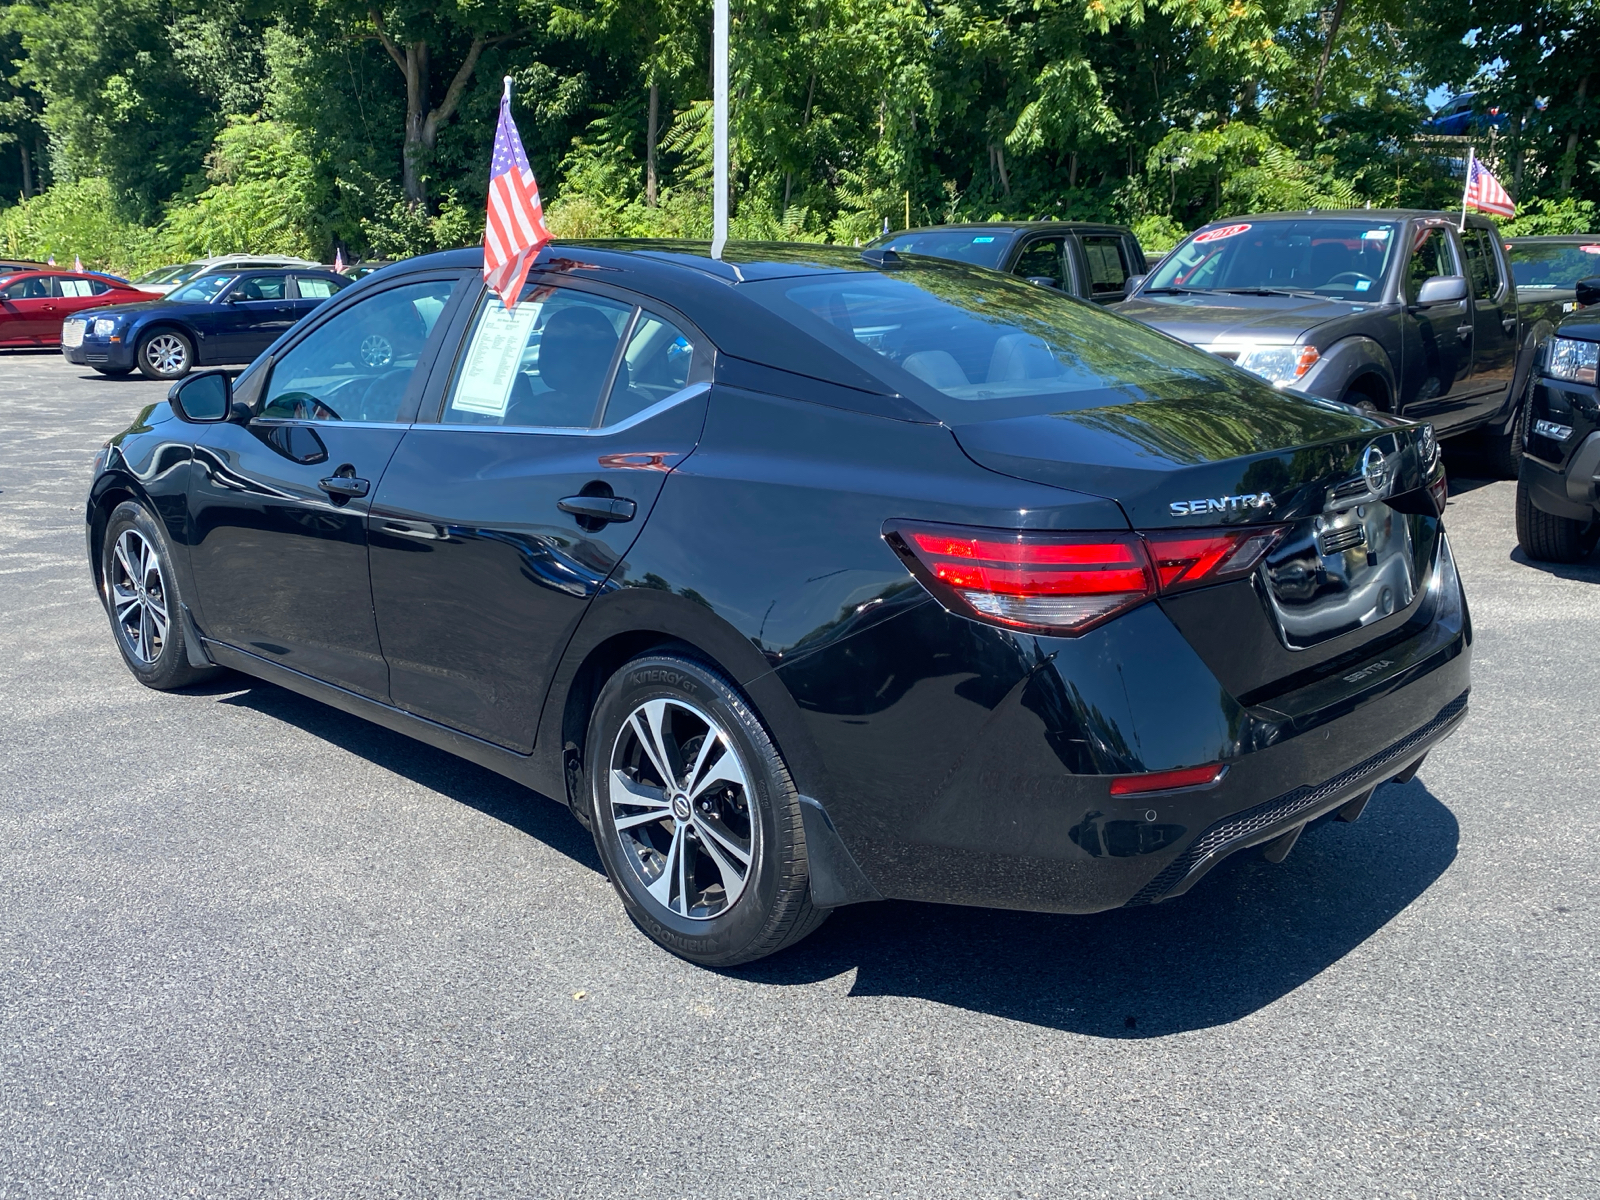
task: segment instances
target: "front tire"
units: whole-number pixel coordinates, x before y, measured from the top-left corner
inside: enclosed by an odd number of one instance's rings
[[[133,369],[132,367],[111,367],[95,366],[93,369],[102,375],[113,378],[120,378],[129,375]]]
[[[131,501],[120,504],[108,520],[102,552],[102,595],[119,651],[130,671],[143,685],[158,690],[170,690],[194,684],[219,672],[215,667],[198,668],[191,666],[171,557],[155,519],[140,505]]]
[[[193,344],[184,334],[172,329],[158,329],[142,337],[137,345],[136,360],[140,372],[150,379],[172,380],[184,377],[192,370],[195,359]]]
[[[781,754],[746,702],[718,672],[692,658],[663,654],[634,659],[615,674],[602,689],[590,719],[585,766],[594,834],[605,867],[632,920],[647,936],[672,953],[705,966],[726,967],[765,957],[807,936],[829,915],[811,904],[806,849],[798,796]]]
[[[1526,427],[1531,409],[1530,399],[1532,390],[1531,385],[1524,398],[1519,402],[1508,431],[1504,433],[1485,433],[1483,442],[1486,459],[1492,471],[1501,479],[1517,479],[1523,454]]]
[[[1530,559],[1571,564],[1580,561],[1593,551],[1600,535],[1600,521],[1592,520],[1587,523],[1547,513],[1534,506],[1525,481],[1519,480],[1516,499],[1516,525],[1519,544]]]

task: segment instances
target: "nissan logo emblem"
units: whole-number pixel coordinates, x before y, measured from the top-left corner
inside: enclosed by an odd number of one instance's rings
[[[1362,475],[1370,492],[1375,495],[1382,496],[1390,481],[1389,467],[1384,454],[1377,444],[1367,446],[1362,458]]]

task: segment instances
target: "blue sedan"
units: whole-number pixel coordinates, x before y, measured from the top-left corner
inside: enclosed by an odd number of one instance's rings
[[[88,310],[63,323],[62,351],[70,363],[89,366],[106,375],[124,375],[136,368],[151,379],[178,379],[198,365],[248,364],[297,321],[352,282],[327,270],[283,269],[205,274],[160,299]]]

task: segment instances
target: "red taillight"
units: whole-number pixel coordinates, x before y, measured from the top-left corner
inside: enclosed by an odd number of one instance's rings
[[[1131,795],[1187,788],[1205,787],[1217,782],[1227,769],[1225,764],[1211,764],[1204,766],[1113,778],[1109,792],[1114,796]]]
[[[1077,635],[1163,592],[1214,583],[1248,574],[1282,534],[1278,529],[1207,530],[1145,536],[1120,532],[1064,534],[980,529],[890,522],[884,534],[918,579],[951,610],[1011,628],[1067,636]]]
[[[1448,482],[1446,474],[1441,470],[1437,480],[1427,485],[1427,489],[1433,500],[1437,512],[1440,516],[1444,514],[1448,497]]]

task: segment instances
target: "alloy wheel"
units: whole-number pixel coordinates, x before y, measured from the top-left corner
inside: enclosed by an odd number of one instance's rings
[[[370,334],[360,343],[359,351],[362,361],[370,367],[376,368],[386,366],[392,362],[394,355],[393,344],[381,334]]]
[[[159,333],[150,339],[145,348],[145,359],[153,369],[164,375],[179,373],[186,367],[188,349],[180,337],[170,333]]]
[[[667,912],[682,919],[707,920],[723,915],[738,901],[751,877],[760,821],[753,819],[749,775],[729,734],[701,709],[677,699],[652,699],[638,706],[623,724],[611,752],[608,785],[612,837],[649,896]]]
[[[118,631],[130,653],[141,663],[155,664],[166,644],[170,619],[166,587],[159,558],[155,550],[138,531],[129,528],[121,534],[115,545],[110,584],[111,597]]]

